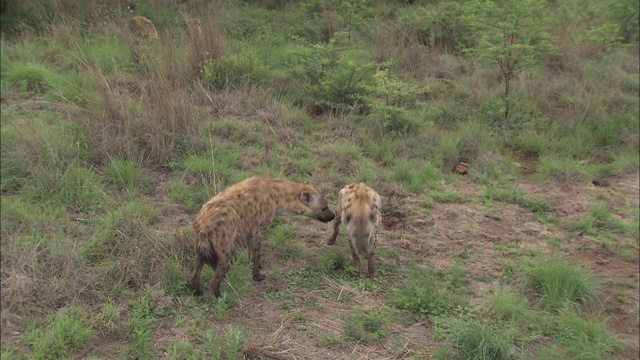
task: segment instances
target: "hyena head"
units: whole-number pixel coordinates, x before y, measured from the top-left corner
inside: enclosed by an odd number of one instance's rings
[[[352,244],[354,244],[359,251],[365,251],[375,235],[378,221],[376,212],[365,202],[357,202],[343,211],[342,217],[342,221],[346,227],[347,233]]]
[[[304,190],[300,194],[300,199],[304,206],[301,215],[324,222],[329,222],[335,218],[335,214],[330,210],[326,201],[322,195],[311,185],[305,185]]]

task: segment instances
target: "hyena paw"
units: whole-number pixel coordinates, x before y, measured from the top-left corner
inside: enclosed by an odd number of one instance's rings
[[[202,290],[198,288],[199,289],[194,289],[193,291],[193,295],[198,296],[202,296],[204,294]]]
[[[264,275],[258,274],[253,276],[253,280],[257,282],[260,282],[266,279],[266,276]]]

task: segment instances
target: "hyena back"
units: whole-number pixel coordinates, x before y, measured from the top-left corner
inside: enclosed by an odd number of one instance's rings
[[[360,261],[359,254],[363,255],[367,260],[368,264],[368,277],[374,277],[376,272],[376,267],[374,258],[376,237],[381,221],[381,199],[377,192],[363,183],[355,183],[346,186],[340,191],[333,232],[328,242],[329,246],[335,244],[339,231],[340,225],[344,222],[348,234],[350,247],[353,260],[353,265],[360,271]]]
[[[264,280],[264,276],[260,274],[260,253],[262,234],[276,216],[301,215],[323,222],[330,222],[336,216],[328,208],[326,200],[314,187],[308,184],[300,184],[285,180],[252,177],[230,187],[215,196],[203,205],[194,222],[195,235],[194,244],[196,259],[195,270],[192,277],[192,287],[195,294],[201,295],[200,276],[204,263],[216,268],[211,284],[215,297],[220,297],[220,284],[229,269],[230,261],[239,245],[248,247],[249,257],[253,264],[253,280],[258,281]]]
[[[128,23],[128,27],[131,32],[135,35],[141,38],[145,39],[149,39],[158,40],[159,38],[158,33],[152,21],[145,17],[141,16],[134,16]]]

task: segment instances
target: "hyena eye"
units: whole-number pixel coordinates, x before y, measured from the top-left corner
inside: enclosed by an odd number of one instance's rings
[[[329,210],[328,207],[325,207],[320,211],[325,212]]]
[[[352,215],[347,215],[345,219],[345,220],[347,223],[350,222],[352,217],[350,216]]]
[[[375,222],[376,220],[376,216],[375,214],[371,214],[369,217],[369,218],[371,222]]]

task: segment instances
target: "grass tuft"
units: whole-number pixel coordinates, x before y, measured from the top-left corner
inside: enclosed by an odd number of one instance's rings
[[[598,294],[600,287],[599,283],[593,273],[586,269],[573,267],[565,261],[560,259],[545,260],[543,259],[530,262],[524,265],[522,269],[523,273],[529,281],[529,285],[536,295],[545,303],[553,309],[560,309],[568,303],[576,302],[581,303],[585,303],[591,300]]]

